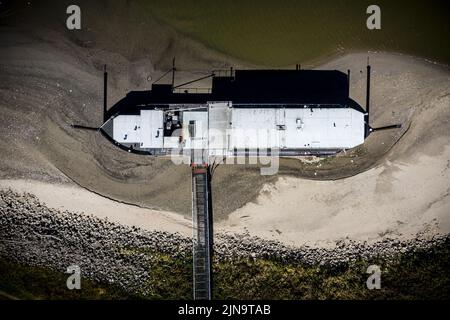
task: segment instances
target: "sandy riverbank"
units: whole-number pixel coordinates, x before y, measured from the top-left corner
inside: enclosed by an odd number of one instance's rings
[[[77,186],[71,185],[50,184],[37,181],[25,180],[0,180],[0,190],[11,189],[20,193],[27,193],[35,195],[42,203],[50,208],[62,211],[66,211],[88,215],[93,215],[98,218],[103,219],[131,227],[138,227],[150,231],[155,230],[174,233],[177,232],[184,236],[190,236],[192,233],[192,222],[178,214],[169,212],[152,210],[122,203],[106,198],[84,189]]]
[[[287,177],[280,178],[273,186],[267,184],[255,202],[250,203],[230,214],[229,218],[219,225],[223,230],[239,232],[246,230],[251,234],[262,238],[278,240],[297,245],[304,244],[319,246],[331,245],[340,239],[348,239],[372,242],[387,237],[406,240],[414,237],[419,232],[424,232],[429,235],[444,234],[450,233],[450,146],[446,146],[439,155],[429,156],[425,155],[415,158],[414,163],[388,161],[377,167],[353,177],[335,181],[311,181]]]

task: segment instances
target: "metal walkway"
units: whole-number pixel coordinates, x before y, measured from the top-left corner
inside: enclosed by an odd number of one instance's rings
[[[192,202],[193,224],[193,287],[194,300],[211,300],[212,284],[211,260],[212,256],[213,232],[212,227],[212,210],[210,192],[210,174],[207,165],[192,165]]]

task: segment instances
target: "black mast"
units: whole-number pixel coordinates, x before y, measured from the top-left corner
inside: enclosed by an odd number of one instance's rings
[[[350,96],[350,69],[348,69],[347,72],[347,78],[348,92],[348,96]]]
[[[370,113],[370,83],[371,67],[368,63],[367,66],[367,77],[366,96],[366,112],[364,116],[365,124],[365,137],[367,137],[369,135],[370,131],[369,117]]]
[[[107,120],[107,84],[107,78],[106,63],[104,66],[104,96],[103,103],[104,101],[103,110],[103,122],[106,122]]]
[[[175,66],[175,58],[174,56],[172,63],[172,89],[174,88],[175,74],[176,69]]]

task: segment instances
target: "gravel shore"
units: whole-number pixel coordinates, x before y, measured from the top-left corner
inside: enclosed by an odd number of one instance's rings
[[[93,280],[117,285],[132,292],[142,292],[142,284],[149,280],[149,273],[155,260],[153,254],[167,254],[174,258],[187,258],[191,252],[191,239],[180,234],[155,231],[147,231],[134,227],[125,226],[94,217],[51,209],[42,204],[35,196],[26,193],[20,194],[10,190],[2,190],[0,194],[0,256],[8,260],[32,266],[41,266],[50,268],[64,273],[69,265],[79,265],[83,275]],[[386,260],[393,259],[400,253],[412,253],[416,250],[431,247],[447,240],[447,235],[426,236],[420,233],[414,240],[402,241],[387,238],[381,241],[371,244],[348,241],[339,241],[333,249],[323,249],[308,247],[289,247],[275,241],[269,241],[243,234],[215,234],[215,255],[218,260],[246,258],[253,259],[269,259],[287,263],[317,264],[333,266],[361,259],[369,260],[378,257]]]

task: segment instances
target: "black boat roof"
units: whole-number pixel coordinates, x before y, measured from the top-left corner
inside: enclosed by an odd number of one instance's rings
[[[273,105],[271,106],[305,104],[309,105],[342,107],[348,106],[359,110],[363,110],[358,104],[349,98],[349,86],[348,75],[340,71],[334,70],[236,70],[233,76],[213,76],[211,93],[174,93],[171,85],[163,84],[153,84],[151,91],[132,91],[107,111],[107,118],[117,114],[138,114],[141,109],[150,108],[156,105],[163,106],[175,104],[185,104],[190,105],[205,104],[212,101],[231,101],[234,106],[242,107],[258,105]]]

